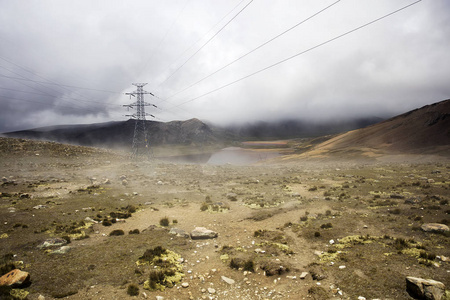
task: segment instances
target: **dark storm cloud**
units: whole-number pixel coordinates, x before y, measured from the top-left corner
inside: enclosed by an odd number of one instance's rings
[[[343,0],[317,16],[209,78],[180,93],[184,89],[335,1],[254,1],[212,39],[214,34],[245,6],[249,1],[109,1],[0,1],[0,37],[2,41],[0,55],[0,132],[57,124],[100,122],[126,119],[127,110],[120,105],[136,101],[122,94],[135,89],[131,82],[149,82],[145,88],[160,98],[146,97],[147,101],[157,104],[160,109],[149,111],[161,120],[185,119],[195,117],[220,123],[231,123],[285,118],[322,119],[361,116],[390,116],[424,105],[449,98],[450,54],[450,7],[446,0],[423,1],[388,18],[227,87],[222,87],[259,70],[317,45],[413,2],[409,1],[369,1]],[[192,56],[203,45],[198,53]]]

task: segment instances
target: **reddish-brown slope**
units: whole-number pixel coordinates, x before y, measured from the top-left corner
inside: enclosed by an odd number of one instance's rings
[[[370,148],[387,152],[420,153],[430,153],[449,154],[450,142],[450,100],[446,100],[434,104],[425,106],[374,125],[342,134],[317,146],[313,151],[325,152],[333,152],[342,150]]]

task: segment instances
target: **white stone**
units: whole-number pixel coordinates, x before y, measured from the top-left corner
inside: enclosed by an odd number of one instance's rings
[[[217,291],[213,288],[209,288],[207,289],[210,294],[215,294],[216,292]]]
[[[228,284],[232,285],[233,284],[236,282],[232,279],[224,276],[221,276],[221,279]]]
[[[308,273],[309,272],[302,272],[300,276],[300,279],[305,279],[307,277]]]
[[[180,285],[184,288],[185,288],[189,287],[189,283],[185,282],[184,282]]]

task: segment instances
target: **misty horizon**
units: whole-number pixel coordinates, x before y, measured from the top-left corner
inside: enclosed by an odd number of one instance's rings
[[[383,1],[364,4],[356,0],[275,2],[267,1],[217,1],[213,3],[181,0],[161,3],[149,1],[120,2],[86,1],[69,2],[29,1],[25,9],[19,2],[2,2],[0,13],[0,36],[3,42],[0,57],[0,133],[57,125],[88,124],[126,120],[131,112],[122,106],[137,100],[124,94],[135,90],[134,82],[149,82],[143,89],[155,95],[145,95],[145,101],[158,107],[146,107],[147,112],[155,116],[146,120],[165,122],[195,118],[219,126],[290,120],[313,122],[373,117],[386,118],[450,98],[450,62],[447,58],[450,48],[450,28],[449,3],[445,1]]]

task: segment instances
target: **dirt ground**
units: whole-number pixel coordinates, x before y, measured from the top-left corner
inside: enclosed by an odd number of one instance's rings
[[[41,295],[48,299],[156,299],[159,295],[167,299],[359,299],[412,299],[406,291],[405,276],[428,278],[440,281],[450,288],[450,243],[448,234],[424,232],[420,226],[425,223],[439,223],[449,225],[450,163],[443,157],[389,156],[360,160],[317,159],[313,160],[280,160],[248,166],[192,164],[174,164],[156,160],[144,161],[131,160],[127,155],[110,151],[50,143],[0,138],[0,254],[3,263],[11,262],[31,275],[32,284],[22,290],[28,292],[28,299],[37,299]],[[181,275],[181,281],[163,289],[152,290],[143,288],[158,265],[137,263],[146,251],[158,246],[177,254],[175,262]],[[196,227],[204,227],[218,233],[217,238],[197,240],[168,233],[170,229],[177,228],[189,234]],[[70,241],[67,253],[58,253],[62,245],[42,249],[43,240],[61,236]],[[137,287],[138,296],[130,296],[130,286]],[[110,236],[114,230],[123,230],[124,235]],[[167,226],[160,225],[165,218],[169,221]],[[222,275],[234,281],[227,284]],[[303,272],[308,272],[304,279],[299,278]]]

